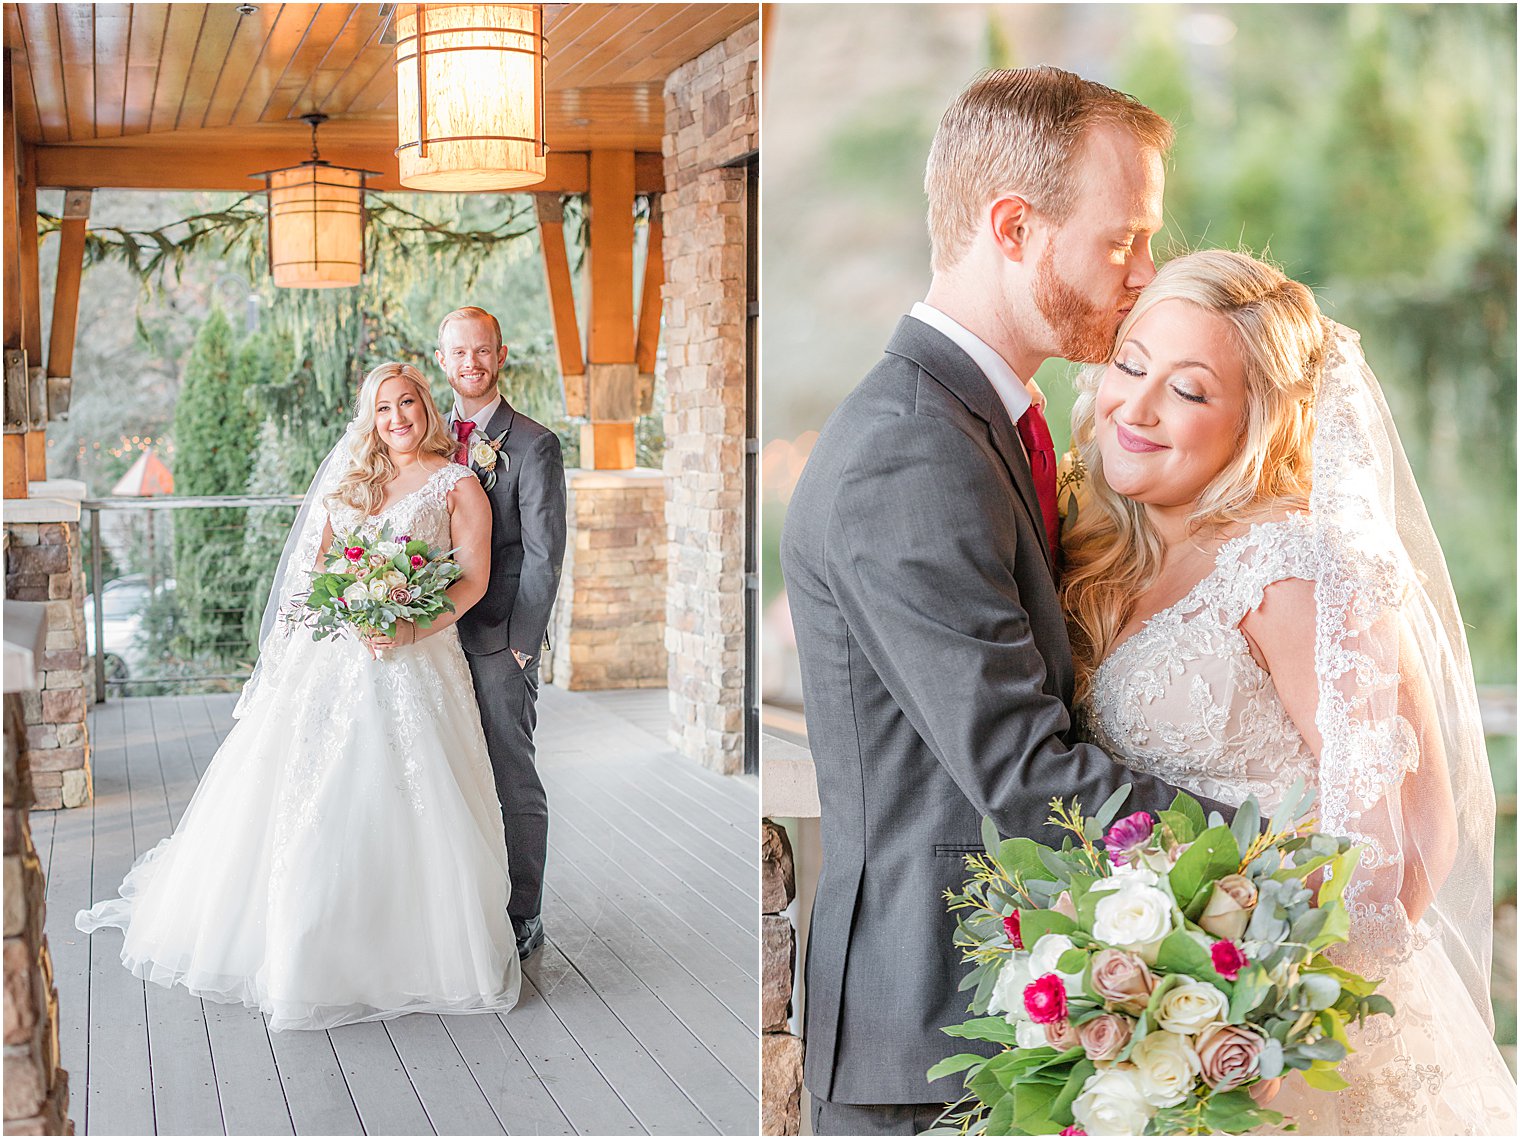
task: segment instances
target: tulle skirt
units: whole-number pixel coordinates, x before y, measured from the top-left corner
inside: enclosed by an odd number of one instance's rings
[[[260,680],[239,705],[240,718],[213,759],[175,832],[135,862],[116,897],[78,914],[75,924],[86,933],[111,925],[125,931],[121,962],[139,978],[264,1011],[273,1029],[318,1028],[420,1012],[506,1010],[516,1002],[521,974],[506,908],[510,890],[502,818],[468,670],[455,630],[449,629],[376,661],[352,638],[315,642],[298,630],[281,647],[277,667],[267,655]]]

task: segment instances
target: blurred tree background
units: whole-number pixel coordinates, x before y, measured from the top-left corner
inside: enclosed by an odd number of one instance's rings
[[[1168,117],[1178,130],[1166,185],[1166,227],[1157,242],[1161,258],[1208,245],[1265,254],[1314,289],[1326,314],[1361,331],[1365,350],[1384,387],[1442,543],[1466,621],[1478,683],[1510,722],[1488,741],[1501,809],[1495,885],[1508,972],[1495,981],[1504,1041],[1514,1041],[1515,756],[1513,706],[1516,665],[1516,8],[1512,5],[970,5],[777,8],[768,45],[763,243],[765,439],[762,461],[767,700],[784,707],[800,700],[777,555],[784,506],[817,427],[877,358],[895,322],[928,287],[922,172],[929,141],[946,104],[981,67],[1054,64],[1127,91]],[[1069,366],[1051,361],[1039,373],[1059,451],[1065,447],[1072,392]]]
[[[49,428],[49,474],[85,481],[90,497],[104,497],[143,451],[154,451],[174,473],[176,495],[304,493],[317,465],[341,434],[363,374],[386,359],[412,363],[430,378],[440,410],[446,413],[454,397],[433,358],[438,320],[453,308],[475,303],[497,315],[510,353],[500,383],[509,402],[559,433],[568,467],[579,461],[579,431],[566,417],[531,198],[524,195],[371,194],[366,273],[358,288],[318,290],[275,289],[267,276],[262,202],[235,194],[98,191],[94,196],[80,312],[71,414]],[[145,610],[140,645],[150,660],[132,676],[163,678],[246,673],[255,653],[259,620],[294,507],[157,511],[150,545],[145,514],[108,512],[103,517],[107,581],[122,573],[175,582]],[[659,468],[664,453],[658,384],[656,412],[638,424],[638,464]],[[583,208],[569,200],[566,231],[573,262],[583,253]],[[50,295],[56,258],[49,235],[42,248],[44,297]],[[45,235],[62,195],[45,191],[39,205]],[[147,694],[163,687],[138,683],[129,694]],[[642,272],[642,237],[634,271]],[[182,683],[163,691],[193,691]]]

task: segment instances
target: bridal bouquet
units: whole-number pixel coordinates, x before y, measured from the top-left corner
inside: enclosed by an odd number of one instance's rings
[[[1122,788],[1091,818],[1056,798],[1048,822],[1068,832],[1057,850],[1022,837],[1000,841],[990,821],[984,822],[985,854],[967,857],[973,876],[960,894],[947,894],[951,909],[963,912],[955,940],[974,967],[960,986],[973,991],[972,1020],[943,1030],[952,1036],[1004,1045],[996,1055],[954,1055],[929,1070],[929,1080],[964,1072],[967,1097],[950,1108],[935,1133],[1099,1135],[1238,1133],[1283,1122],[1282,1114],[1257,1105],[1248,1088],[1296,1069],[1311,1087],[1334,1091],[1348,1086],[1336,1069],[1348,1052],[1347,1023],[1394,1010],[1371,981],[1334,965],[1324,951],[1347,940],[1349,920],[1341,895],[1362,851],[1344,838],[1314,832],[1306,815],[1314,796],[1299,780],[1263,829],[1258,801],[1248,798],[1228,827],[1184,793],[1156,817],[1143,812],[1115,820],[1129,788]]]
[[[336,537],[326,556],[324,569],[313,572],[310,592],[288,606],[285,616],[290,624],[310,628],[315,641],[351,628],[361,636],[378,632],[393,637],[399,620],[408,620],[425,629],[439,613],[455,609],[445,590],[462,572],[451,551],[439,552],[405,534],[392,537],[387,526],[373,541],[354,534]]]

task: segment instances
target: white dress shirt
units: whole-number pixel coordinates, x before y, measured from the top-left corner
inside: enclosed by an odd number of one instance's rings
[[[499,391],[492,401],[473,415],[468,417],[463,414],[457,399],[450,413],[449,422],[451,430],[454,424],[467,419],[475,424],[475,429],[484,435],[487,426],[502,402],[502,397]]]
[[[939,310],[923,302],[918,302],[913,305],[909,315],[942,333],[970,356],[992,385],[1008,413],[1011,425],[1016,429],[1019,421],[1032,404],[1032,397],[1026,386],[1000,354],[963,326]]]

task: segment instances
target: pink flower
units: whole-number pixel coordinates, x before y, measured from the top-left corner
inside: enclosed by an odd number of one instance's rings
[[[412,540],[410,534],[403,534],[401,535],[397,535],[393,540],[398,543],[403,545]]]
[[[348,607],[348,602],[343,597],[339,596],[334,600],[340,605],[346,608]]]
[[[362,547],[345,547],[344,551],[344,555],[347,560],[356,562],[363,558],[364,550]]]
[[[1016,949],[1023,949],[1024,945],[1021,937],[1020,922],[1020,915],[1018,910],[1014,910],[1010,915],[1004,917],[1003,922],[1008,938]]]
[[[1089,1134],[1077,1125],[1074,1124],[1063,1129],[1058,1134],[1062,1136],[1085,1136]]]
[[[1145,812],[1137,812],[1115,822],[1108,831],[1103,840],[1104,845],[1111,858],[1127,857],[1137,852],[1148,843],[1153,833],[1154,823],[1150,815]]]
[[[411,599],[410,593],[407,587],[403,586],[398,586],[391,589],[389,595],[389,599],[394,603],[403,605],[409,603]]]
[[[1084,1022],[1079,1029],[1079,1038],[1088,1058],[1094,1061],[1114,1061],[1133,1036],[1134,1023],[1124,1016],[1113,1013],[1103,1013]]]
[[[1058,1051],[1063,1052],[1083,1046],[1077,1026],[1068,1019],[1063,1019],[1046,1024],[1044,1029],[1047,1043]]]
[[[410,561],[411,567],[414,569],[422,567],[425,563],[425,559],[420,555],[414,555],[411,556]]]
[[[1047,1024],[1067,1018],[1067,1003],[1065,985],[1061,978],[1054,973],[1049,973],[1037,979],[1024,989],[1024,1000],[1025,1008],[1034,1023]]]
[[[1213,968],[1221,977],[1232,981],[1236,979],[1240,971],[1249,964],[1249,960],[1240,948],[1232,941],[1222,940],[1214,942],[1210,949]]]

